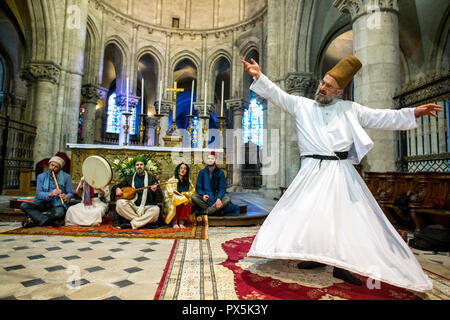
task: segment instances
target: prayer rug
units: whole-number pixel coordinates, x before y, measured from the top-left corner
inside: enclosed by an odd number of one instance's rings
[[[201,221],[196,221],[186,225],[186,229],[182,230],[176,230],[169,226],[164,226],[154,229],[147,229],[143,228],[139,229],[119,229],[112,226],[110,218],[106,217],[103,222],[99,227],[84,227],[70,226],[52,227],[48,226],[42,227],[22,228],[22,227],[0,233],[3,235],[28,235],[59,236],[93,237],[124,238],[143,238],[166,239],[194,239],[203,240],[207,239],[207,235],[208,223],[207,216],[202,216]]]
[[[156,300],[203,300],[356,300],[413,300],[430,299],[435,300],[450,299],[450,281],[445,277],[424,269],[434,284],[434,290],[424,294],[411,291],[354,274],[365,283],[361,286],[350,285],[332,276],[332,267],[309,270],[301,270],[296,267],[299,261],[250,258],[246,256],[254,239],[254,235],[233,238],[234,230],[216,232],[215,228],[211,228],[209,241],[190,241],[180,240],[175,242],[155,296]]]

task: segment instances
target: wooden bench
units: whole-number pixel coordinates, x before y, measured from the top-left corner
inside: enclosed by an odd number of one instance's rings
[[[367,172],[364,178],[369,188],[387,217],[390,221],[397,229],[402,227],[416,232],[428,225],[435,224],[439,224],[445,227],[450,227],[449,201],[450,185],[450,173],[444,172],[422,172],[414,173],[392,172],[383,173]],[[408,223],[402,215],[399,207],[394,205],[395,200],[399,198],[404,193],[408,193],[410,196],[409,208],[412,221]],[[433,201],[436,197],[444,200],[445,204],[442,209],[435,209]]]

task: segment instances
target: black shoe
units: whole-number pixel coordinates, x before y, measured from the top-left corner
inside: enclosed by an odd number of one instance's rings
[[[120,225],[120,229],[132,229],[132,227],[130,223],[124,223]]]
[[[22,226],[25,228],[30,228],[36,226],[36,223],[29,217],[25,218],[22,222]]]
[[[325,267],[327,265],[325,264],[324,264],[312,261],[304,261],[299,263],[298,264],[298,268],[301,269],[312,269],[321,267]]]
[[[345,281],[345,282],[359,286],[360,286],[364,283],[361,280],[355,277],[348,271],[340,268],[334,267],[333,272],[333,276],[337,278]]]

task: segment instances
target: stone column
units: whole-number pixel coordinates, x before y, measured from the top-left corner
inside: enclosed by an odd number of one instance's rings
[[[238,192],[242,191],[242,174],[241,167],[244,163],[245,159],[245,154],[244,145],[242,142],[242,119],[244,111],[248,106],[248,102],[241,99],[233,99],[225,101],[227,108],[231,110],[233,114],[233,135],[229,136],[228,131],[226,139],[227,164],[231,161],[230,156],[233,160],[233,174],[231,192]],[[232,150],[228,149],[232,147]]]
[[[35,105],[33,108],[35,116],[33,120],[37,128],[36,135],[34,153],[34,163],[36,163],[43,159],[52,155],[54,141],[53,136],[53,130],[54,124],[51,115],[55,112],[54,108],[55,94],[59,80],[60,72],[60,67],[52,62],[31,62],[22,72],[23,77],[27,79],[34,79],[35,83],[35,94],[34,101]]]
[[[289,186],[296,176],[300,168],[300,152],[298,146],[298,142],[294,116],[293,117],[287,114],[286,123],[286,136],[280,138],[285,140],[286,148],[285,152],[286,166],[285,170],[286,172],[285,187]],[[288,73],[286,80],[286,91],[287,93],[299,96],[306,96],[306,95],[311,84],[312,73]]]
[[[82,86],[81,94],[82,94],[85,106],[84,107],[84,118],[82,132],[82,142],[85,144],[93,144],[94,140],[96,121],[96,107],[99,99],[99,95],[97,86],[91,84],[87,84]]]
[[[106,113],[105,108],[107,108],[108,101],[107,100],[108,89],[104,88],[99,85],[97,87],[97,92],[99,99],[100,106],[96,111],[95,120],[94,143],[97,144],[101,144],[102,142],[102,131],[107,129],[103,127],[103,122],[105,116],[106,118]]]
[[[400,84],[400,65],[399,32],[398,21],[399,9],[397,0],[388,1],[378,0],[335,0],[334,5],[343,12],[351,14],[354,39],[354,55],[360,59],[363,66],[354,79],[355,91],[355,101],[368,107],[380,109],[393,109],[393,97]],[[382,172],[395,170],[395,133],[391,131],[377,130],[368,130],[370,135],[375,144],[373,149],[367,156],[364,170]]]

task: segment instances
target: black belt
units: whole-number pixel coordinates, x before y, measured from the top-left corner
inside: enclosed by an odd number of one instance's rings
[[[344,160],[348,158],[348,152],[335,152],[336,155],[335,156],[319,155],[315,154],[311,155],[306,155],[303,157],[307,157],[322,160]]]
[[[321,166],[321,162],[324,160],[336,160],[334,161],[340,160],[344,160],[348,158],[348,152],[335,152],[335,156],[331,156],[312,154],[314,155],[306,155],[303,157],[318,159],[320,160],[319,165],[319,169]]]

